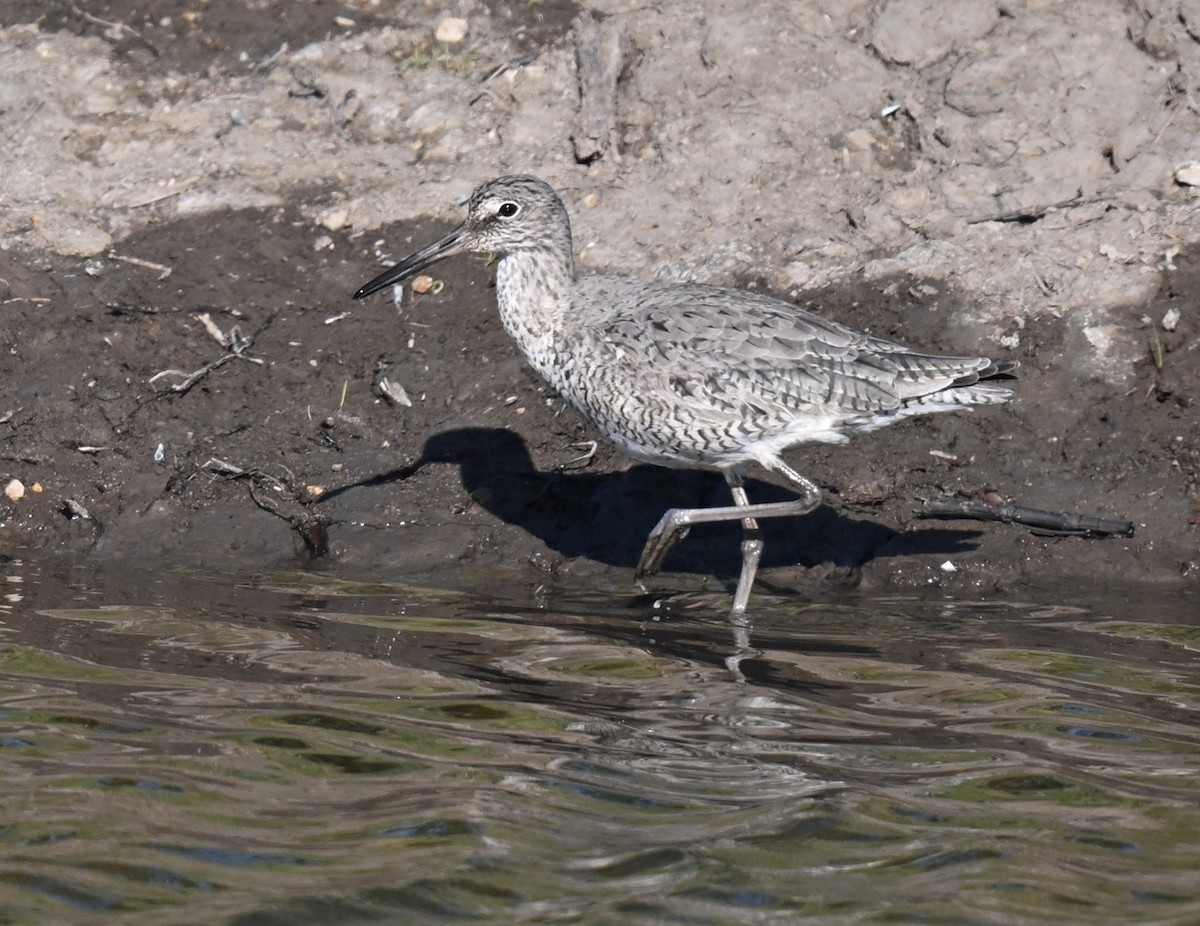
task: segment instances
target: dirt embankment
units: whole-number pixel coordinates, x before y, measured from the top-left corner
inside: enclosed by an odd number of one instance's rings
[[[897,0],[808,4],[708,4],[706,12],[599,3],[602,35],[624,34],[607,150],[589,165],[577,162],[578,86],[570,4],[167,4],[149,21],[127,4],[8,4],[0,14],[4,172],[0,184],[0,481],[21,483],[23,497],[0,496],[0,549],[270,566],[320,553],[338,568],[518,575],[534,586],[559,573],[629,575],[645,535],[666,507],[727,503],[721,479],[627,464],[606,449],[577,462],[589,434],[521,361],[499,327],[485,264],[465,258],[438,268],[445,287],[394,309],[385,298],[352,304],[348,295],[387,261],[433,239],[460,216],[456,201],[480,181],[504,172],[536,172],[560,189],[573,215],[581,268],[765,287],[848,324],[931,350],[988,353],[1021,361],[1017,400],[1011,407],[907,423],[844,447],[798,448],[792,462],[827,489],[829,504],[804,521],[768,525],[765,581],[792,587],[855,577],[877,585],[979,587],[1064,576],[1195,582],[1197,566],[1200,237],[1189,163],[1200,135],[1200,11],[1187,3],[951,4]],[[1006,525],[914,520],[916,498],[993,492],[1024,505],[1133,519],[1136,536],[1102,541],[1038,537]],[[698,528],[667,565],[698,577],[737,570],[737,527]],[[411,405],[382,397],[380,377],[402,386]],[[783,488],[754,482],[751,498],[785,497]]]

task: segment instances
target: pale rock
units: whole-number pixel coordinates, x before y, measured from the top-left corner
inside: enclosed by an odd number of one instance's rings
[[[802,261],[792,261],[785,266],[784,271],[787,287],[803,288],[813,280],[814,274],[813,268],[809,264]]]
[[[107,115],[117,111],[119,104],[118,99],[110,93],[99,91],[88,91],[80,99],[78,105],[80,110],[84,113],[92,116]]]
[[[449,44],[456,44],[461,42],[465,39],[468,29],[468,22],[465,18],[453,17],[446,17],[441,20],[436,27],[435,38],[438,42]]]
[[[1175,179],[1178,184],[1189,186],[1200,186],[1200,162],[1196,161],[1191,161],[1177,168],[1175,172]]]
[[[345,206],[334,206],[323,211],[317,218],[317,223],[331,231],[337,231],[344,227],[347,223],[349,219],[349,209]]]

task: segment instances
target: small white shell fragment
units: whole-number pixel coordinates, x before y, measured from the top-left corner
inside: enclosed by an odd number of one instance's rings
[[[349,219],[349,209],[344,206],[334,206],[323,211],[317,218],[318,223],[330,231],[338,231],[346,225]]]
[[[162,463],[165,459],[165,452],[164,443],[159,442],[154,453],[153,459],[155,463]]]
[[[377,383],[377,387],[382,396],[394,405],[408,407],[412,407],[412,402],[408,396],[405,389],[398,383],[393,383],[386,377],[381,377]]]
[[[951,561],[947,560],[941,564],[940,569],[946,573],[953,573],[957,571],[957,567]]]
[[[25,494],[25,487],[21,481],[14,478],[6,485],[4,491],[6,496],[12,501],[16,501],[22,498]]]
[[[68,499],[64,502],[63,509],[71,520],[91,520],[91,515],[87,508],[74,499]]]
[[[1182,185],[1193,186],[1200,186],[1200,161],[1192,161],[1178,167],[1175,172],[1175,178],[1176,182]]]
[[[1178,307],[1173,307],[1164,314],[1161,323],[1162,328],[1166,331],[1171,332],[1176,329],[1181,319],[1181,313]]]

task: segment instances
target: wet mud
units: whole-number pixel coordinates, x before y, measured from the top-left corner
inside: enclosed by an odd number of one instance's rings
[[[350,573],[386,570],[452,582],[502,573],[533,588],[577,577],[626,590],[646,534],[666,508],[729,503],[720,477],[630,464],[603,445],[587,454],[593,435],[523,363],[495,316],[490,267],[469,256],[439,266],[440,291],[407,295],[400,310],[384,295],[356,304],[349,295],[382,266],[444,233],[457,208],[444,187],[438,216],[397,221],[333,220],[350,182],[363,203],[375,201],[370,183],[406,184],[391,168],[340,178],[323,166],[302,183],[297,169],[245,209],[218,199],[184,209],[174,194],[131,219],[100,223],[105,245],[81,254],[41,234],[56,216],[54,202],[9,196],[10,221],[0,255],[0,478],[21,488],[0,499],[0,550],[31,549],[47,555],[268,568],[300,562]],[[1089,326],[1063,310],[998,314],[992,294],[868,247],[849,276],[820,275],[791,288],[772,269],[770,244],[754,269],[734,263],[699,274],[712,281],[760,287],[860,329],[931,351],[993,354],[1020,361],[1013,405],[904,423],[847,445],[796,448],[788,460],[826,491],[826,504],[810,517],[767,524],[763,585],[802,592],[852,586],[996,590],[1022,583],[1124,579],[1160,583],[1193,583],[1200,571],[1197,400],[1200,395],[1200,248],[1183,240],[1162,265],[1141,268],[1142,299],[1110,306]],[[36,23],[4,34],[11,49],[77,35],[128,86],[143,78],[142,93],[165,93],[172,73],[216,92],[235,70],[288,48],[389,28],[429,32],[438,13],[398,23],[367,4],[202,4],[193,20],[186,4],[141,20],[120,3],[87,5],[88,19],[61,7],[19,3],[6,7],[3,24]],[[1131,519],[1133,538],[1046,537],[1009,524],[919,519],[920,498],[999,498],[1039,508]],[[722,587],[739,563],[737,525],[700,527],[672,554],[656,587]],[[517,10],[493,6],[479,16],[512,54],[566,55],[573,8],[560,4],[521,26]],[[617,203],[581,206],[578,184],[566,193],[582,251],[610,255],[614,241],[592,247],[593,222]],[[549,156],[555,171],[630,190],[618,167],[572,165],[566,149]],[[477,180],[514,165],[501,163],[430,167],[418,158],[411,172],[459,172]],[[1051,219],[1033,209],[993,222],[1005,234]],[[788,492],[761,474],[747,486],[752,500],[786,499]],[[378,147],[342,138],[339,157],[369,162]],[[217,145],[211,177],[238,170]],[[650,237],[669,233],[670,213],[640,227]],[[403,387],[409,406],[383,395],[380,379]],[[1104,337],[1124,346],[1089,365]],[[675,267],[686,277],[696,255],[680,251]],[[106,123],[110,133],[135,132],[125,117]],[[665,275],[630,258],[628,272]],[[56,197],[75,195],[65,179]],[[520,169],[542,170],[526,155]]]

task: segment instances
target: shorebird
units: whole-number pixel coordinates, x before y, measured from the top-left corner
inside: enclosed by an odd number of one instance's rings
[[[638,580],[657,571],[671,547],[699,522],[743,521],[742,566],[731,607],[735,616],[745,611],[764,545],[756,519],[807,514],[821,505],[821,489],[782,460],[784,450],[810,442],[845,443],[850,437],[917,415],[1009,401],[1011,389],[983,381],[1009,372],[1016,364],[991,358],[930,355],[843,326],[781,300],[750,292],[699,284],[647,283],[617,276],[576,274],[569,214],[552,187],[532,176],[505,176],[481,185],[469,198],[466,221],[444,237],[404,259],[362,286],[353,296],[358,300],[414,275],[439,260],[464,252],[497,254],[496,291],[500,321],[530,364],[593,429],[633,459],[669,467],[716,470],[725,477],[734,501],[731,507],[668,510],[648,537],[634,576]],[[794,501],[751,504],[744,488],[744,468],[753,461],[787,479],[800,494]]]

